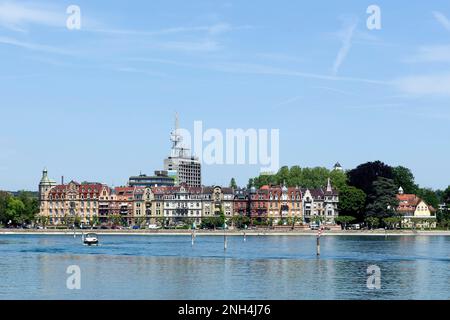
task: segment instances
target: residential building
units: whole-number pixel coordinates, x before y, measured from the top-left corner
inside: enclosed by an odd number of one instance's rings
[[[403,216],[402,226],[407,227],[429,227],[436,228],[436,209],[430,205],[426,203],[423,199],[414,194],[404,194],[404,191],[402,187],[400,187],[397,196],[399,203],[396,212]]]
[[[87,224],[96,216],[98,216],[99,204],[99,198],[104,185],[97,183],[79,183],[72,181],[67,184],[56,185],[56,183],[48,178],[47,173],[45,169],[40,184],[40,215],[48,218],[49,224],[73,224],[78,218],[80,223]]]
[[[144,174],[140,174],[139,176],[131,176],[129,179],[128,185],[131,186],[153,187],[160,186],[174,186],[175,182],[174,178],[169,176],[167,171],[155,171],[155,175],[153,176],[148,176]]]
[[[222,213],[226,219],[231,219],[234,215],[247,216],[254,223],[270,220],[273,224],[302,223],[309,223],[315,221],[315,216],[323,217],[322,222],[333,223],[337,213],[338,194],[332,187],[329,180],[326,189],[303,189],[299,187],[273,186],[264,186],[259,189],[235,189],[220,186],[202,187],[196,187],[190,186],[185,183],[173,186],[121,186],[112,188],[100,183],[79,183],[72,181],[67,184],[57,184],[52,180],[48,178],[47,170],[44,170],[40,185],[40,216],[49,218],[50,224],[58,225],[79,222],[83,224],[124,224],[129,225],[155,223],[167,225],[182,223],[195,223],[199,225],[203,218],[220,216]]]
[[[292,221],[289,223],[298,223],[303,222],[302,201],[302,193],[300,187],[292,187],[288,188],[284,185],[275,187],[263,186],[261,189],[268,191],[269,195],[268,214],[268,218],[273,220],[273,224],[286,223],[290,220]]]

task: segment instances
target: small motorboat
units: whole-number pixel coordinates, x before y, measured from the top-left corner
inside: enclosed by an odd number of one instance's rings
[[[98,238],[96,234],[94,233],[88,233],[84,238],[83,242],[87,245],[98,245]]]

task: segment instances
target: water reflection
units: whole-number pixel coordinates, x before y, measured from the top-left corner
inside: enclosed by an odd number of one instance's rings
[[[368,237],[346,237],[328,236],[321,239],[321,255],[318,259],[315,254],[315,237],[248,237],[246,243],[239,237],[230,237],[227,252],[223,251],[223,238],[217,237],[197,236],[195,247],[191,246],[189,237],[163,237],[101,236],[102,245],[98,247],[82,246],[79,239],[75,239],[71,236],[12,236],[0,236],[0,270],[3,279],[0,283],[0,299],[7,299],[337,299],[449,299],[448,284],[450,277],[448,249],[450,242],[450,237]],[[66,270],[69,265],[79,265],[82,273],[81,290],[67,290],[66,285],[67,276]],[[366,287],[368,265],[378,265],[381,271],[381,290],[371,290]]]

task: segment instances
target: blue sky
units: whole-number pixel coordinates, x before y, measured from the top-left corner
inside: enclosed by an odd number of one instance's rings
[[[322,166],[331,167],[337,160],[347,169],[364,162],[378,159],[393,165],[403,165],[411,168],[421,186],[443,188],[450,184],[449,162],[450,150],[450,3],[446,1],[248,1],[109,1],[0,1],[0,189],[36,189],[43,168],[47,167],[51,177],[102,182],[117,185],[125,184],[128,177],[141,171],[148,174],[160,168],[170,149],[169,134],[173,126],[174,111],[179,113],[182,128],[192,129],[194,120],[202,120],[205,128],[245,128],[280,129],[280,165]],[[227,184],[233,175],[240,185],[259,173],[260,166],[213,166],[203,167],[204,184]],[[382,30],[367,30],[367,6],[377,4],[381,10]],[[81,7],[81,30],[68,30],[66,8],[73,3]]]

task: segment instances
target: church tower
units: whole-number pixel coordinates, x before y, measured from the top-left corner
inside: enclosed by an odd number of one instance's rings
[[[45,168],[42,173],[42,177],[39,184],[39,198],[42,200],[44,200],[45,195],[52,187],[56,186],[56,182],[48,178],[48,172],[46,168]]]

